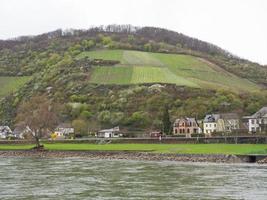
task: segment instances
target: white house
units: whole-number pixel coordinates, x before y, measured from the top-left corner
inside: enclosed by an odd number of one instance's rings
[[[115,128],[101,130],[99,131],[98,132],[96,136],[98,137],[105,138],[114,138],[121,137],[122,135],[120,132],[120,131],[119,127],[113,127]]]
[[[66,138],[64,137],[71,135],[69,134],[74,134],[74,129],[71,125],[67,123],[62,123],[64,124],[60,124],[55,130],[55,135],[56,133],[57,137],[62,138]]]
[[[211,136],[212,133],[216,132],[218,124],[217,124],[220,117],[219,114],[208,114],[210,115],[206,115],[203,122],[203,126],[204,134],[208,136]]]
[[[267,107],[264,107],[252,115],[244,118],[248,119],[248,123],[249,133],[266,132],[267,132]]]
[[[11,136],[13,136],[12,130],[7,126],[0,126],[0,137],[1,139],[5,139]]]

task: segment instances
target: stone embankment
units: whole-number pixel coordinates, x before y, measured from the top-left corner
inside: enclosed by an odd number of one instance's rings
[[[0,151],[0,157],[26,157],[49,158],[58,158],[77,157],[81,157],[87,159],[106,159],[111,160],[115,159],[119,160],[123,159],[124,160],[132,160],[153,161],[170,161],[193,162],[203,162],[226,163],[239,163],[246,162],[239,157],[234,155],[218,155],[208,154],[210,155],[204,154],[168,154],[145,152],[123,151],[47,151],[25,150],[14,150],[10,151]],[[267,163],[267,158],[264,158],[256,162],[262,164]]]

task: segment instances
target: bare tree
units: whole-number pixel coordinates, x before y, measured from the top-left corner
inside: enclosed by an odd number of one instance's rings
[[[43,147],[40,143],[40,139],[48,135],[55,128],[58,123],[58,117],[55,110],[55,106],[53,107],[52,103],[44,96],[36,96],[27,101],[25,101],[20,105],[18,109],[18,113],[16,119],[16,124],[21,127],[26,128],[32,135],[35,140],[36,144],[36,149],[39,149]]]

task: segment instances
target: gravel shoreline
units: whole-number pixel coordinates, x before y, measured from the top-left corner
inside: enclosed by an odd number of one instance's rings
[[[0,151],[0,157],[24,157],[47,158],[60,158],[77,157],[81,157],[89,159],[94,159],[96,160],[101,159],[114,160],[112,159],[123,160],[132,160],[153,161],[171,161],[194,162],[202,162],[225,163],[242,163],[247,162],[238,156],[234,155],[208,154],[172,154],[144,152],[122,151],[59,151],[46,151],[24,150],[7,150],[5,151]],[[267,157],[262,159],[255,162],[257,163],[262,164],[267,164]]]

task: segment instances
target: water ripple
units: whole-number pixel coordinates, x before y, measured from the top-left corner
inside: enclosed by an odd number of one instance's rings
[[[46,200],[51,199],[77,199],[122,200],[126,199],[133,200],[150,199],[154,200],[169,199],[250,199],[265,200],[267,196],[267,167],[254,164],[249,165],[245,164],[225,164],[203,163],[184,163],[165,161],[166,162],[142,161],[104,160],[91,160],[79,158],[47,159],[31,158],[0,158],[0,200],[27,199],[27,200],[36,199]]]

